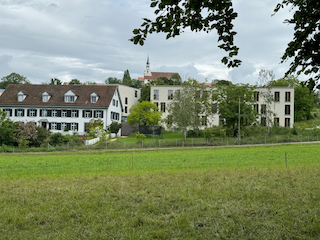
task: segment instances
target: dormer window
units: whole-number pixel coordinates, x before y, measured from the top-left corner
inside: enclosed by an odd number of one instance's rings
[[[91,103],[96,103],[98,101],[99,97],[96,93],[93,93],[90,95]]]
[[[18,94],[18,100],[19,102],[23,101],[26,97],[27,96],[20,91]]]
[[[70,89],[67,93],[65,93],[64,97],[64,101],[70,103],[72,103],[76,101],[77,97]]]
[[[44,102],[48,102],[51,96],[46,92],[45,91],[42,95],[42,101]]]

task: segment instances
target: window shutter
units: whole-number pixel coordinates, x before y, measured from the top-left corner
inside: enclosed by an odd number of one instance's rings
[[[82,113],[82,117],[85,118],[85,110],[83,110]]]
[[[17,109],[15,109],[15,116],[17,116]]]
[[[37,117],[37,109],[35,109],[35,117]]]
[[[71,117],[71,110],[67,110],[67,117]]]
[[[24,117],[25,110],[23,108],[22,111],[22,116]]]
[[[47,116],[50,117],[52,116],[52,110],[47,110]]]
[[[90,118],[92,118],[92,111],[90,111]]]
[[[29,118],[30,114],[30,109],[28,109],[27,111],[27,115]]]
[[[101,114],[101,118],[103,118],[103,115],[104,111],[102,109]]]
[[[61,130],[61,123],[57,123],[57,130]]]
[[[97,114],[95,113],[98,111],[94,111],[94,117],[95,119]]]
[[[51,129],[51,123],[49,123],[49,129]]]
[[[76,117],[79,117],[79,110],[76,110]]]
[[[61,117],[61,110],[58,110],[57,112],[57,116],[60,117]]]
[[[43,113],[42,115],[43,110],[40,110],[40,117],[42,117]]]
[[[78,123],[76,123],[76,130],[78,130]]]
[[[71,130],[71,123],[67,123],[67,129],[70,130]]]

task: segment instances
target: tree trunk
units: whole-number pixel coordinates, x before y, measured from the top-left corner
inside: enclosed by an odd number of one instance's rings
[[[184,141],[186,141],[186,135],[187,131],[185,129],[184,131]]]

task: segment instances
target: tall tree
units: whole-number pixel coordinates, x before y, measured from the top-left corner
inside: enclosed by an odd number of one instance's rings
[[[236,136],[238,131],[239,103],[240,101],[240,126],[241,128],[245,126],[251,125],[257,118],[257,114],[253,107],[254,102],[254,88],[247,85],[238,84],[236,85],[233,84],[226,87],[219,87],[219,94],[217,102],[218,102],[218,107],[221,118],[225,118],[226,122],[226,126],[231,128],[234,136]]]
[[[161,119],[161,112],[159,112],[158,107],[153,103],[147,101],[143,101],[134,106],[130,109],[130,114],[127,119],[128,124],[131,125],[137,124],[145,126],[156,126],[159,122]]]
[[[169,115],[167,120],[168,126],[172,128],[176,128],[180,130],[184,133],[184,139],[186,139],[186,135],[187,129],[193,129],[198,135],[200,127],[203,125],[203,119],[207,119],[213,114],[212,111],[211,99],[210,98],[212,94],[210,89],[207,85],[197,83],[197,81],[193,79],[189,79],[185,83],[181,90],[174,94],[173,99],[171,103],[168,107],[169,111]]]
[[[72,79],[69,83],[69,85],[81,84],[81,82],[77,79]]]
[[[11,74],[1,78],[0,85],[0,89],[4,89],[10,84],[30,84],[30,81],[24,76],[13,72]]]
[[[269,83],[274,81],[275,75],[272,70],[263,69],[259,71],[259,76],[257,84],[258,87],[263,88],[263,90],[259,92],[259,93],[263,99],[264,102],[266,107],[262,117],[265,117],[267,126],[268,128],[268,135],[270,132],[270,128],[273,124],[274,123],[273,118],[274,113],[272,110],[272,106],[275,102],[275,98],[272,93],[271,89],[272,87]]]
[[[301,85],[295,88],[294,107],[294,119],[296,122],[301,121],[308,120],[313,118],[311,114],[311,112],[315,105],[315,99],[316,97],[313,92],[309,92],[311,91],[305,86]]]
[[[132,81],[130,75],[129,70],[125,70],[127,71],[124,71],[123,80],[122,79],[122,84],[128,86],[132,86]]]

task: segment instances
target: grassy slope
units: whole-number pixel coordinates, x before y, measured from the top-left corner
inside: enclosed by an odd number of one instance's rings
[[[259,239],[315,239],[320,237],[320,212],[319,208],[320,194],[319,188],[320,178],[319,155],[319,145],[217,149],[207,149],[112,153],[81,154],[67,155],[60,154],[0,155],[0,220],[0,239],[74,239],[78,238],[101,239]],[[130,174],[130,163],[132,154],[134,159],[134,173]],[[288,154],[288,169],[284,168],[284,152]]]

